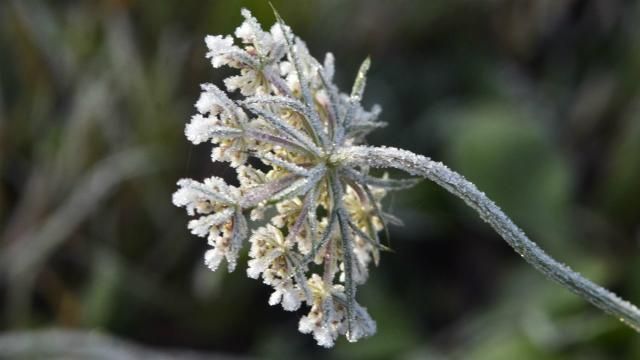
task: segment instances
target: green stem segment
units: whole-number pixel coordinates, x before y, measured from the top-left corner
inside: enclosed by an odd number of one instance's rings
[[[552,258],[535,243],[529,239],[521,229],[513,223],[509,217],[492,201],[472,183],[440,162],[435,162],[428,158],[402,149],[387,147],[354,146],[344,149],[333,155],[334,161],[347,165],[367,165],[373,167],[399,169],[415,176],[419,176],[431,180],[462,200],[476,211],[484,221],[490,224],[497,233],[520,255],[531,265],[546,276],[588,301],[605,312],[614,316],[633,329],[640,332],[640,310],[634,305],[622,299],[608,290],[594,283],[568,267]]]

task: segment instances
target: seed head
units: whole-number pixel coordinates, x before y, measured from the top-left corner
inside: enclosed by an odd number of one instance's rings
[[[331,347],[341,333],[351,342],[375,333],[376,325],[365,309],[356,302],[356,286],[366,282],[370,262],[378,263],[380,251],[387,248],[381,244],[379,234],[393,218],[382,211],[381,203],[387,191],[412,186],[416,181],[372,177],[366,167],[345,165],[344,155],[334,156],[342,148],[362,143],[365,135],[385,124],[377,120],[381,107],[365,110],[360,103],[364,91],[369,60],[365,60],[360,68],[350,94],[342,93],[333,83],[334,57],[328,52],[322,64],[311,56],[304,42],[292,34],[291,30],[276,13],[277,22],[266,32],[248,10],[243,9],[244,22],[235,30],[236,41],[230,36],[206,36],[205,41],[213,68],[228,66],[239,70],[239,74],[225,79],[224,84],[234,100],[214,84],[202,84],[202,92],[195,105],[197,112],[186,126],[185,135],[194,145],[210,141],[214,146],[211,157],[214,162],[226,162],[237,171],[239,187],[226,184],[222,178],[212,177],[200,182],[189,179],[181,179],[172,200],[176,206],[185,207],[189,215],[198,216],[187,225],[194,235],[207,238],[211,249],[205,253],[205,263],[214,271],[226,259],[228,271],[235,270],[239,251],[249,234],[246,216],[259,225],[249,237],[250,247],[247,275],[273,287],[269,305],[281,304],[286,311],[294,311],[304,304],[310,307],[309,313],[300,320],[299,331],[312,334],[320,346]]]

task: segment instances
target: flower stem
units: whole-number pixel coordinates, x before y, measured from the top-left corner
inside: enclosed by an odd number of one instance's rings
[[[523,231],[491,200],[472,183],[440,162],[433,161],[427,157],[415,154],[409,151],[390,147],[353,146],[333,155],[334,159],[346,165],[367,165],[373,167],[399,169],[415,176],[419,176],[431,180],[462,200],[476,211],[485,222],[489,223],[498,234],[520,255],[530,264],[547,277],[587,300],[605,312],[616,317],[633,329],[640,332],[640,310],[634,305],[622,299],[608,290],[594,283],[551,257],[525,235]]]

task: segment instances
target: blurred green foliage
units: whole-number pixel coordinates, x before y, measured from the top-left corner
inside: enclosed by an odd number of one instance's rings
[[[521,261],[497,236],[461,203],[430,183],[394,196],[389,205],[407,224],[392,230],[392,248],[358,295],[378,322],[379,334],[354,345],[341,342],[331,351],[316,348],[311,339],[297,332],[297,316],[268,306],[268,289],[239,271],[231,274],[209,272],[201,262],[205,244],[187,233],[186,216],[169,202],[178,177],[233,176],[225,166],[209,163],[207,146],[193,147],[183,138],[183,126],[190,116],[202,82],[218,82],[229,73],[212,69],[205,57],[204,34],[230,34],[241,21],[239,9],[247,6],[265,26],[275,20],[266,1],[198,1],[162,2],[147,0],[57,1],[15,0],[0,2],[0,268],[2,272],[0,329],[7,331],[55,326],[100,330],[153,346],[172,346],[270,358],[541,359],[640,359],[640,343],[636,334],[535,272]],[[632,301],[640,304],[640,21],[639,1],[577,0],[497,1],[316,1],[274,1],[275,6],[317,57],[330,50],[336,55],[338,84],[347,89],[360,61],[369,54],[373,61],[365,102],[380,102],[388,127],[372,135],[370,143],[400,146],[444,161],[476,183],[551,254]]]

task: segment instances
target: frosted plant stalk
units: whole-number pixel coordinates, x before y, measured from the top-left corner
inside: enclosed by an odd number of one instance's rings
[[[244,22],[234,31],[239,44],[230,36],[207,36],[208,57],[214,67],[228,66],[239,70],[239,74],[223,80],[229,94],[240,92],[233,100],[214,84],[204,84],[196,105],[197,113],[185,127],[185,136],[194,144],[209,142],[215,145],[211,157],[214,162],[227,162],[236,170],[239,186],[228,185],[222,178],[210,177],[201,182],[181,178],[172,201],[196,218],[187,225],[194,235],[206,238],[211,248],[205,254],[205,264],[215,271],[225,261],[230,272],[236,268],[239,253],[247,239],[250,244],[247,275],[274,288],[268,302],[291,312],[308,305],[310,311],[299,320],[299,331],[312,334],[319,345],[331,348],[340,334],[352,342],[376,333],[376,323],[357,301],[357,287],[367,281],[369,264],[378,264],[381,251],[388,250],[379,237],[388,225],[400,221],[382,210],[382,200],[388,192],[414,186],[418,179],[393,179],[371,176],[369,168],[395,168],[415,176],[431,180],[462,199],[473,208],[527,261],[544,274],[634,328],[640,331],[640,310],[552,259],[533,242],[490,200],[471,183],[442,164],[402,149],[362,146],[364,136],[385,124],[377,120],[380,106],[365,110],[360,103],[365,88],[369,59],[363,61],[350,94],[341,92],[333,83],[334,57],[328,52],[322,64],[311,56],[304,42],[295,36],[276,13],[277,22],[266,32],[248,10],[243,9]]]

